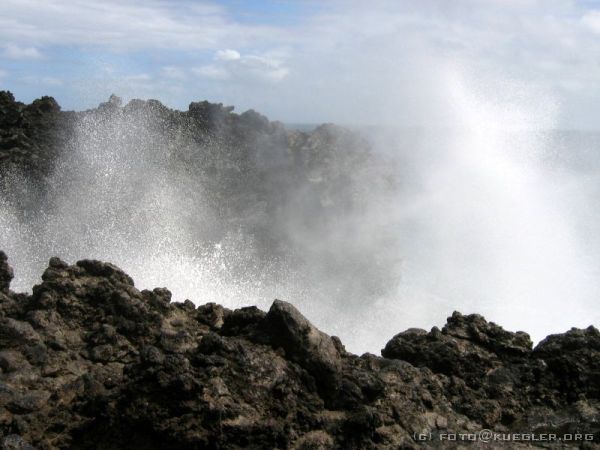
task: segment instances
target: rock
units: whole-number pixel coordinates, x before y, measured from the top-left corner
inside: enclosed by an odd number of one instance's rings
[[[0,367],[5,373],[12,372],[29,368],[30,364],[22,353],[18,351],[10,350],[2,350],[0,353]]]
[[[107,363],[105,362],[109,362],[113,355],[114,349],[109,343],[104,345],[100,345],[93,347],[90,351],[90,359],[93,361]]]
[[[50,397],[50,393],[42,390],[31,390],[23,393],[16,394],[14,398],[8,403],[7,407],[11,412],[19,414],[29,413],[38,411],[44,407]]]
[[[534,357],[542,361],[547,369],[545,374],[547,382],[553,387],[565,393],[570,400],[576,401],[582,397],[587,398],[600,398],[600,331],[596,328],[591,326],[585,330],[572,328],[568,333],[548,336],[537,345],[533,353]]]
[[[54,161],[60,152],[60,147],[64,146],[68,133],[68,114],[61,112],[58,103],[51,97],[46,96],[36,100],[28,105],[15,101],[14,97],[10,92],[0,91],[0,173],[16,170],[29,176],[38,177],[48,174]],[[21,206],[29,209],[31,199],[20,197]]]
[[[112,264],[93,260],[83,260],[77,262],[77,266],[83,268],[89,275],[101,277],[108,279],[114,282],[121,283],[132,286],[135,284],[132,279],[120,269]]]
[[[2,438],[1,437],[0,446],[0,450],[37,450],[20,436],[15,434],[11,434]]]
[[[39,99],[34,100],[31,105],[29,105],[24,109],[28,112],[33,114],[42,115],[48,113],[58,113],[61,108],[53,97],[44,96]]]
[[[142,348],[140,356],[143,362],[152,365],[161,365],[164,361],[164,355],[158,348],[151,345],[149,345]]]
[[[219,329],[222,327],[225,318],[230,312],[221,306],[214,303],[209,303],[198,307],[197,311],[198,315],[198,320],[214,329]]]
[[[492,322],[487,322],[484,318],[479,315],[475,314],[464,316],[458,312],[454,312],[448,320],[446,325],[442,331],[446,335],[471,341],[483,347],[492,351],[501,357],[515,355],[525,355],[532,351],[532,342],[528,334],[520,331],[515,333],[506,331]]]
[[[295,445],[294,450],[327,450],[335,448],[333,438],[325,432],[320,430],[316,431],[312,431],[300,437]]]
[[[20,321],[9,317],[7,318],[0,319],[0,345],[7,346],[17,344],[28,344],[40,342],[40,337],[39,335],[28,322]]]
[[[467,316],[454,312],[443,329],[433,328],[429,333],[420,329],[410,329],[396,335],[386,345],[382,352],[383,357],[405,360],[421,367],[427,367],[435,372],[451,376],[458,376],[466,381],[469,386],[479,388],[489,374],[514,358],[529,357],[532,344],[528,334],[520,332],[511,333],[475,314]]]
[[[323,383],[323,392],[336,390],[338,386],[342,364],[340,355],[331,337],[315,328],[298,310],[289,303],[279,300],[275,300],[265,318],[265,326],[269,333],[272,345],[282,347],[289,358],[304,367],[314,376],[319,384]]]
[[[24,353],[26,357],[30,364],[37,366],[41,366],[45,364],[48,358],[48,349],[44,344],[40,343],[35,344],[31,345],[24,348]]]
[[[414,440],[419,436],[474,432],[487,428],[500,433],[591,433],[588,448],[598,447],[600,415],[599,331],[593,327],[548,337],[533,350],[528,334],[509,332],[477,315],[453,314],[442,329],[403,331],[389,341],[381,356],[348,354],[340,340],[319,331],[290,304],[276,300],[267,314],[254,306],[230,310],[212,302],[197,308],[190,302],[174,303],[167,288],[139,291],[126,273],[108,262],[86,260],[70,265],[55,256],[30,295],[10,291],[13,274],[5,254],[0,252],[0,443],[3,448],[206,449],[265,448],[292,449],[360,448],[389,449],[435,446],[436,442]],[[221,104],[194,101],[187,111],[172,110],[155,100],[131,100],[125,107],[116,95],[97,108],[81,112],[62,111],[53,98],[45,97],[24,105],[10,93],[0,90],[0,187],[3,199],[18,216],[42,223],[62,197],[52,182],[55,165],[77,155],[68,153],[90,124],[103,144],[131,149],[126,158],[150,157],[168,177],[201,180],[184,186],[192,195],[176,199],[190,208],[190,220],[194,226],[196,192],[201,192],[202,206],[219,218],[212,229],[200,226],[203,245],[219,254],[221,241],[241,230],[255,247],[257,268],[303,249],[301,235],[346,238],[339,226],[349,217],[368,211],[374,190],[397,184],[394,168],[380,170],[388,161],[372,154],[367,143],[354,132],[327,123],[310,132],[292,131],[252,110],[239,114]],[[375,292],[397,262],[395,252],[371,252],[353,245],[330,254],[317,253],[314,271],[342,275],[348,291]],[[561,448],[561,443],[527,442],[528,447]],[[143,218],[153,220],[154,211],[139,210]]]
[[[114,94],[111,94],[108,101],[100,104],[99,107],[100,110],[114,111],[121,107],[122,105],[122,99]]]
[[[178,331],[172,330],[163,330],[161,334],[160,341],[162,348],[169,352],[178,353],[182,353],[195,348],[197,344],[188,331],[183,329]]]
[[[7,256],[4,252],[0,251],[0,292],[8,293],[9,289],[10,283],[14,276],[13,270],[8,264],[8,260]]]
[[[316,329],[292,304],[276,300],[267,313],[251,306],[231,311],[213,303],[196,308],[189,304],[171,303],[168,289],[138,291],[127,275],[116,266],[98,261],[83,261],[71,266],[54,257],[32,295],[3,292],[6,301],[0,302],[0,440],[2,448],[97,448],[100,442],[105,449],[216,448],[263,448],[316,449],[351,448],[413,448],[429,444],[414,440],[417,435],[437,437],[442,433],[472,433],[487,428],[500,433],[589,433],[596,442],[600,437],[599,359],[600,333],[593,327],[548,337],[533,350],[527,334],[509,332],[479,316],[454,313],[443,329],[410,329],[396,335],[383,351],[384,358],[369,354],[358,357],[345,351],[341,342]],[[530,443],[532,447],[561,448],[557,443]]]
[[[257,333],[258,329],[261,325],[266,315],[264,312],[253,306],[249,307],[244,307],[228,313],[224,318],[223,322],[220,328],[220,333],[224,335],[244,335],[251,336]]]

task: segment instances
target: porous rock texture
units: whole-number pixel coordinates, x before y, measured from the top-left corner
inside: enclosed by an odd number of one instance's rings
[[[26,104],[16,101],[12,93],[8,91],[0,91],[0,173],[10,169],[18,168],[34,177],[43,177],[51,170],[53,160],[58,156],[58,149],[64,146],[70,135],[70,131],[73,125],[75,116],[75,112],[62,112],[60,107],[54,98],[45,96],[35,100],[30,104]]]
[[[236,448],[277,449],[385,449],[468,446],[472,448],[561,447],[559,443],[441,442],[443,432],[471,433],[487,428],[498,432],[591,433],[596,440],[572,444],[594,449],[600,437],[600,332],[593,327],[550,336],[533,349],[528,334],[509,332],[477,315],[452,314],[443,330],[408,330],[395,336],[383,350],[384,357],[348,354],[339,340],[318,330],[291,304],[277,300],[266,313],[252,306],[231,311],[214,303],[196,307],[192,302],[174,303],[167,288],[138,291],[130,277],[112,264],[84,259],[71,266],[54,257],[30,296],[9,291],[12,274],[5,254],[0,251],[0,445],[2,449],[231,449]]]

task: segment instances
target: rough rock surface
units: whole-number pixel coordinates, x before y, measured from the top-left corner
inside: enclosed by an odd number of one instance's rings
[[[36,176],[47,173],[51,166],[52,159],[56,157],[56,151],[65,140],[67,135],[63,131],[68,128],[67,124],[73,117],[73,113],[61,113],[60,107],[52,97],[43,97],[27,105],[16,101],[13,95],[7,91],[0,91],[0,167],[3,171],[8,167],[17,167],[30,172]]]
[[[190,302],[172,303],[167,288],[138,291],[130,277],[112,264],[86,260],[71,266],[54,257],[30,296],[8,290],[12,273],[4,254],[0,255],[0,448],[5,449],[219,449],[243,448],[320,449],[385,449],[470,446],[475,448],[560,447],[560,443],[443,441],[444,433],[473,433],[486,428],[499,432],[581,434],[589,439],[568,444],[596,449],[600,433],[600,332],[592,327],[547,337],[534,350],[526,333],[511,333],[477,315],[452,314],[443,330],[409,330],[395,336],[386,346],[382,356],[348,354],[338,339],[320,332],[290,304],[276,300],[268,313],[252,307],[232,311],[213,303],[197,307]]]

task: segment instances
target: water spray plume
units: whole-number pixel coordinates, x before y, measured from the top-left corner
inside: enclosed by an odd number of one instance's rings
[[[36,181],[14,171],[0,199],[1,248],[9,254],[16,273],[13,289],[25,291],[36,282],[51,255],[71,262],[88,257],[109,261],[125,269],[141,288],[168,287],[176,300],[190,299],[196,303],[217,302],[231,308],[253,304],[266,308],[275,297],[292,301],[321,329],[340,336],[351,351],[378,351],[391,334],[415,325],[426,328],[440,323],[454,310],[480,313],[512,329],[526,329],[537,339],[570,326],[588,326],[594,298],[599,292],[595,266],[570,203],[574,196],[585,199],[589,192],[569,175],[545,164],[554,142],[545,130],[553,127],[557,105],[549,98],[505,80],[468,77],[468,71],[446,67],[436,89],[445,91],[445,116],[452,119],[449,123],[420,130],[414,143],[405,140],[407,129],[370,129],[371,148],[352,132],[333,126],[322,127],[310,134],[288,131],[251,111],[234,117],[229,109],[206,103],[192,104],[186,113],[169,110],[156,101],[134,101],[122,108],[114,98],[96,110],[77,114],[70,137],[59,153],[41,195],[34,195]]]

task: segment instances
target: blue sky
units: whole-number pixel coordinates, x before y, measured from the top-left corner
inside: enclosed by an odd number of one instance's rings
[[[467,90],[480,101],[491,103],[491,110],[517,110],[517,117],[541,117],[528,123],[531,127],[599,128],[600,82],[600,3],[595,1],[549,0],[375,0],[371,1],[233,0],[209,1],[185,0],[1,0],[0,5],[0,88],[12,90],[22,102],[47,94],[55,96],[65,109],[81,109],[95,106],[113,93],[126,98],[156,98],[173,107],[185,109],[192,100],[205,99],[235,105],[237,110],[256,109],[275,119],[293,122],[383,123],[404,126],[456,126],[456,95]]]

